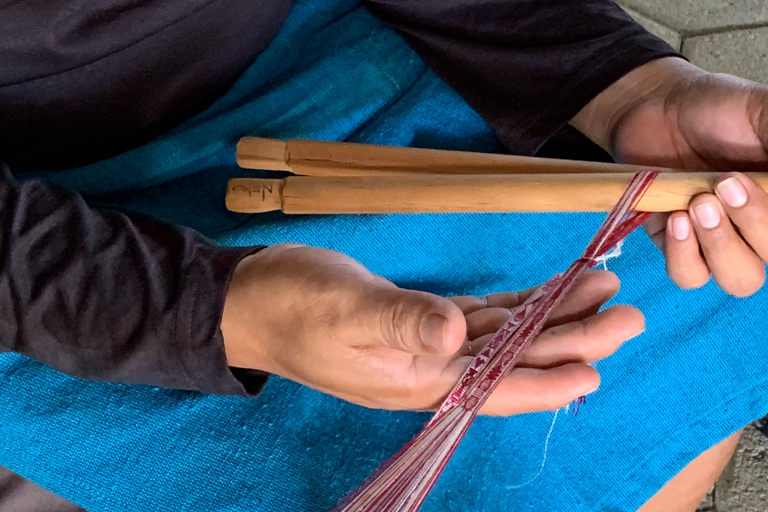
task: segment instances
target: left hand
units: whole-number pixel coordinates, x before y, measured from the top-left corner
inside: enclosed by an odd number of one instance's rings
[[[343,254],[326,249],[281,243],[244,258],[237,266],[228,287],[221,325],[228,365],[272,373],[362,406],[398,410],[436,410],[495,332],[509,319],[512,309],[527,300],[534,290],[477,297],[455,297],[448,299],[424,292],[404,289],[367,270],[363,265]],[[638,309],[620,305],[599,310],[620,289],[617,277],[607,272],[594,271],[580,278],[521,359],[519,366],[502,379],[481,410],[481,414],[502,415],[557,409],[598,388],[600,376],[590,363],[610,356],[624,342],[644,331],[644,317]]]
[[[687,211],[653,216],[645,227],[655,244],[665,253],[668,276],[681,288],[697,288],[707,283],[711,275],[723,290],[737,296],[749,296],[762,287],[766,276],[764,264],[768,259],[768,194],[739,171],[768,171],[768,87],[730,75],[708,73],[679,58],[666,58],[646,65],[630,73],[599,96],[574,120],[574,125],[606,148],[621,162],[705,171],[723,171],[727,173],[718,180],[714,194],[703,194],[695,198]]]

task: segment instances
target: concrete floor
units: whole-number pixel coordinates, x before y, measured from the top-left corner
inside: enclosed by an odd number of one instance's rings
[[[709,71],[730,73],[763,83],[768,84],[768,0],[617,0],[632,16],[649,30],[664,39],[681,52],[695,64]],[[700,512],[768,512],[768,438],[754,426],[747,429],[734,457],[718,483],[700,508]]]

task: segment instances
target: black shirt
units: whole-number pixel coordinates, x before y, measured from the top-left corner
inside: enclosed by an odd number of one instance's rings
[[[242,257],[258,249],[222,249],[193,231],[142,216],[111,213],[92,209],[80,198],[36,182],[15,183],[7,169],[0,175],[0,348],[20,352],[72,375],[101,380],[140,383],[218,393],[248,394],[258,391],[264,375],[227,368],[219,322],[231,272]],[[135,146],[205,108],[230,85],[268,43],[287,13],[290,0],[0,0],[0,156],[13,170],[42,169],[87,163]],[[376,16],[397,29],[424,59],[491,124],[502,142],[515,154],[533,154],[595,96],[626,73],[647,62],[677,53],[644,30],[610,0],[369,0],[364,2]]]

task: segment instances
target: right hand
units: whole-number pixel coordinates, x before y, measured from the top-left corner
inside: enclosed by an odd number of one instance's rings
[[[573,120],[575,126],[611,153],[617,162],[710,172],[727,172],[715,184],[715,192],[697,195],[686,210],[667,214],[654,214],[645,225],[646,231],[665,256],[667,274],[675,284],[685,289],[702,287],[712,278],[726,292],[739,297],[749,296],[762,288],[766,279],[765,264],[768,260],[768,194],[741,172],[764,171],[768,168],[768,87],[748,80],[725,74],[709,73],[680,58],[668,57],[647,63],[624,76],[591,101]]]
[[[400,410],[436,410],[485,343],[510,316],[510,310],[528,298],[533,290],[478,297],[443,298],[429,293],[403,289],[369,271],[352,259],[336,251],[284,243],[265,249],[243,260],[235,270],[225,303],[222,327],[229,366],[264,370],[366,407]],[[612,354],[623,342],[643,332],[645,319],[637,309],[627,306],[614,306],[598,313],[599,308],[618,291],[619,281],[613,273],[598,271],[585,275],[557,309],[549,325],[527,351],[520,366],[506,377],[483,407],[482,414],[507,415],[560,408],[580,396],[593,392],[599,385],[599,373],[588,364]]]

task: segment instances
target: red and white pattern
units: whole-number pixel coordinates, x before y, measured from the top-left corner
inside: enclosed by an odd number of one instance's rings
[[[621,199],[611,212],[581,256],[563,274],[553,277],[543,285],[522,305],[514,310],[513,315],[497,332],[478,355],[436,413],[422,431],[370,476],[335,508],[332,512],[416,512],[424,501],[482,406],[501,380],[514,368],[523,352],[540,332],[557,305],[574,284],[577,278],[597,263],[599,257],[605,254],[651,215],[632,211],[658,173],[653,171],[638,173],[633,177]]]

